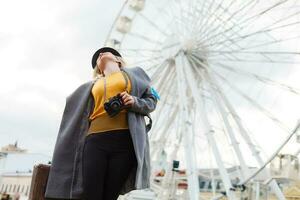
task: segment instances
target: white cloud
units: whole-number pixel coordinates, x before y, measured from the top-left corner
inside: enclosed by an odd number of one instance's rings
[[[0,136],[0,147],[18,139],[20,146],[35,152],[39,152],[51,155],[53,150],[66,98],[73,90],[92,76],[91,57],[93,52],[102,45],[115,16],[121,7],[121,1],[115,1],[111,2],[94,0],[85,2],[77,0],[73,1],[69,0],[40,1],[36,0],[23,1],[19,0],[1,2],[0,13],[0,93],[1,97],[0,112],[1,125]]]

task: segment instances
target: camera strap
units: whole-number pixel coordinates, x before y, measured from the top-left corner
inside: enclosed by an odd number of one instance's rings
[[[130,92],[127,90],[128,82],[127,76],[125,75],[123,71],[121,71],[122,74],[124,78],[126,83],[125,84],[125,88],[128,93]],[[104,102],[106,102],[106,77],[104,77]]]
[[[150,128],[151,130],[152,124],[152,119],[150,115],[151,114],[147,114],[143,116],[147,116],[149,119],[149,124],[146,125],[146,132],[149,132]],[[126,84],[125,88],[128,93],[130,92],[127,90],[128,82],[128,78],[126,74],[125,76],[125,72],[121,70],[121,72],[125,80]],[[106,77],[104,77],[104,103],[106,100]]]

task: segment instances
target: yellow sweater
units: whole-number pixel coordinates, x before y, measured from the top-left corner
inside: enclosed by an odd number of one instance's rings
[[[110,117],[104,108],[104,79],[98,79],[95,83],[91,91],[93,95],[95,104],[92,114],[88,117],[91,122],[87,135],[94,133],[106,131],[111,130],[124,129],[128,129],[127,113],[126,109],[121,110],[118,114],[113,117]],[[126,82],[123,75],[121,71],[119,72],[114,72],[106,76],[106,102],[110,98],[116,95],[121,92],[125,91]],[[131,85],[130,80],[126,73],[127,72],[123,72],[127,78],[128,81],[127,90],[129,93],[131,90]]]

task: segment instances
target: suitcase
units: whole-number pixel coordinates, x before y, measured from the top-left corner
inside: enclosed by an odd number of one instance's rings
[[[34,165],[34,167],[31,182],[29,197],[29,200],[45,200],[44,196],[47,182],[48,177],[50,169],[51,164],[36,164],[38,165]]]

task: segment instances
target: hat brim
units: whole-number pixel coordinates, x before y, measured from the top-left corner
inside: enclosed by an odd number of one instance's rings
[[[99,49],[93,54],[92,61],[92,68],[95,68],[96,64],[99,54],[99,53],[106,52],[110,52],[114,55],[117,56],[122,57],[120,53],[115,49],[110,47],[103,47]]]

